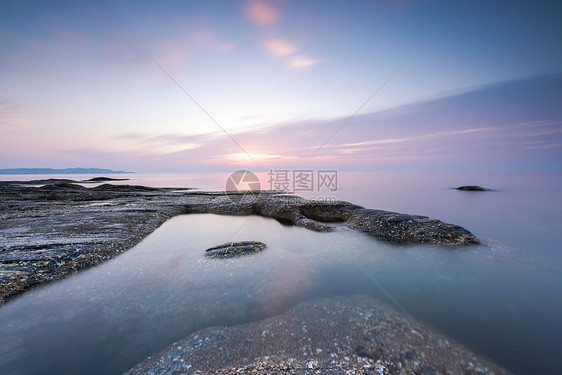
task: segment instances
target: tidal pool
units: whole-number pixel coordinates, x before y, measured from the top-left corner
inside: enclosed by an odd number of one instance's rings
[[[502,248],[479,246],[452,249],[428,246],[400,246],[390,245],[342,227],[331,233],[318,233],[302,228],[286,226],[271,219],[253,216],[236,217],[207,214],[193,214],[172,218],[131,250],[106,263],[68,278],[28,292],[0,308],[0,369],[3,374],[114,374],[121,373],[173,342],[203,327],[238,324],[275,315],[304,300],[323,296],[360,293],[374,295],[398,310],[406,312],[509,368],[517,367],[508,358],[523,351],[520,340],[525,340],[525,330],[517,332],[516,341],[510,332],[525,319],[513,305],[514,292],[507,286],[514,274]],[[256,240],[268,244],[263,252],[232,259],[210,259],[204,256],[205,249],[230,241]],[[503,271],[496,266],[502,262],[506,264]]]

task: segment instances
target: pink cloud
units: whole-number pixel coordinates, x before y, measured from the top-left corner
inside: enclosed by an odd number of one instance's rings
[[[267,51],[274,55],[274,56],[283,57],[291,55],[298,51],[298,49],[296,46],[284,39],[277,38],[275,39],[270,39],[266,41],[264,45]]]
[[[321,61],[319,60],[303,54],[292,57],[290,60],[289,65],[289,66],[293,68],[305,68],[316,64]]]
[[[245,9],[246,15],[256,24],[260,26],[268,26],[272,25],[276,23],[279,17],[279,11],[275,8],[269,3],[264,1],[258,0],[251,0],[246,2]]]
[[[305,54],[294,55],[300,50],[297,46],[285,39],[281,38],[273,38],[267,40],[264,44],[265,49],[273,56],[283,58],[288,67],[296,69],[300,69],[309,67],[318,63],[320,60],[311,57]]]

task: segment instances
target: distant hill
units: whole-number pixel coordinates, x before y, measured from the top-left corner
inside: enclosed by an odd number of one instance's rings
[[[62,169],[44,168],[14,168],[12,169],[0,169],[0,174],[99,174],[130,173],[136,173],[134,172],[128,172],[121,170],[117,171],[109,169],[91,168],[66,168]]]

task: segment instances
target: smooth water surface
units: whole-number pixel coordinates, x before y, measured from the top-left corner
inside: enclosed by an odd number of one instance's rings
[[[387,251],[392,249],[365,236],[344,229],[328,235],[300,228],[284,226],[273,220],[254,216],[238,217],[197,214],[172,218],[133,249],[104,264],[48,286],[33,290],[1,308],[0,365],[4,373],[120,373],[172,342],[200,328],[214,325],[235,324],[259,319],[279,313],[300,301],[318,296],[352,292],[377,292],[365,277],[358,274],[353,263],[364,257],[360,253],[349,257],[338,247],[339,243],[360,248],[367,246]],[[257,240],[265,242],[268,247],[261,253],[233,259],[209,259],[204,256],[204,250],[217,244],[237,240]]]

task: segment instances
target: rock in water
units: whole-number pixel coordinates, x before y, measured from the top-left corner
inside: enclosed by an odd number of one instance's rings
[[[467,191],[490,191],[491,189],[486,188],[479,186],[474,185],[471,185],[467,186],[461,186],[456,188],[456,190]]]
[[[124,374],[126,375],[175,374],[218,374],[222,375],[253,374],[294,374],[298,375],[317,374],[383,374],[387,375],[410,374],[430,375],[445,374],[482,375],[486,374],[507,375],[511,373],[472,352],[444,336],[395,311],[371,297],[357,295],[325,298],[302,302],[282,314],[263,320],[239,325],[211,327],[195,332],[142,362]]]
[[[253,253],[261,251],[267,246],[264,243],[256,241],[243,241],[241,242],[230,242],[214,247],[207,249],[205,255],[211,258],[227,258],[239,256]]]

